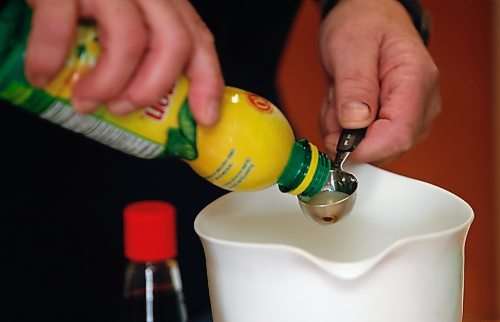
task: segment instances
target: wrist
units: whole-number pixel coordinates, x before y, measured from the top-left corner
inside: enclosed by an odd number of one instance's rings
[[[406,10],[411,17],[413,23],[425,45],[427,45],[429,40],[430,26],[430,19],[429,15],[422,7],[419,0],[394,0],[399,2]],[[322,11],[322,17],[324,18],[335,6],[341,0],[317,0],[318,5],[319,4]]]

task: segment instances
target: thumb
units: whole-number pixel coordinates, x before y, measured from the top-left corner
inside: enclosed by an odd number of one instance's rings
[[[335,39],[339,46],[329,46],[330,50],[324,58],[326,67],[333,79],[335,98],[334,103],[334,108],[337,112],[337,121],[342,128],[346,128],[353,129],[367,127],[375,120],[378,111],[379,83],[378,71],[379,51],[379,47],[377,43],[373,38],[367,37],[356,37],[343,42],[342,39]]]

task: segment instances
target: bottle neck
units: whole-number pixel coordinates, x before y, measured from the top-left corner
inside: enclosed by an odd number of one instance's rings
[[[155,286],[162,285],[169,285],[169,288],[176,291],[182,291],[182,287],[177,262],[174,260],[165,260],[167,261],[144,262],[138,262],[132,261],[128,263],[125,274],[125,285],[124,290],[126,294],[129,292],[133,292],[138,289],[147,289],[146,284],[150,284]]]
[[[166,321],[187,322],[187,313],[184,300],[180,275],[177,263],[174,259],[161,262],[129,262],[125,275],[124,294],[124,304],[122,322],[128,322],[149,321],[162,322]]]
[[[286,166],[283,172],[278,180],[278,184],[280,191],[296,195],[300,195],[306,197],[311,197],[319,193],[325,184],[328,178],[331,165],[331,160],[323,153],[318,151],[316,146],[304,139],[302,139],[294,143],[290,157]]]

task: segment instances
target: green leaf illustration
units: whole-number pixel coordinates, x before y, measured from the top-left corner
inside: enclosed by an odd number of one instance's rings
[[[178,117],[178,121],[180,130],[187,140],[194,144],[196,143],[196,123],[191,113],[188,104],[187,106],[187,101],[185,101],[179,113]]]
[[[181,108],[178,117],[179,128],[170,128],[168,131],[168,141],[166,146],[165,155],[172,157],[181,158],[189,160],[193,160],[197,158],[196,139],[196,123],[192,116],[186,101]]]
[[[168,141],[165,152],[167,156],[186,159],[189,160],[193,160],[197,158],[197,152],[195,146],[188,140],[184,136],[179,129],[171,128],[168,132]]]

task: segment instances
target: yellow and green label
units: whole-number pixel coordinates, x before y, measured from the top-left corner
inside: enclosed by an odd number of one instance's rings
[[[186,103],[188,88],[188,81],[182,77],[169,92],[155,105],[143,108],[125,116],[120,116],[110,113],[103,105],[90,115],[82,115],[75,112],[69,102],[73,88],[79,78],[95,65],[100,54],[100,48],[97,40],[95,27],[82,25],[77,28],[77,37],[64,67],[53,81],[43,89],[34,88],[27,82],[24,74],[23,57],[25,44],[21,43],[12,51],[4,63],[0,72],[0,98],[36,114],[41,117],[75,132],[81,133],[90,138],[127,153],[143,158],[154,158],[162,156],[180,157],[187,159],[196,158],[195,135],[196,127]],[[167,144],[167,139],[170,135],[170,144]]]
[[[278,183],[283,192],[313,194],[318,192],[325,181],[329,166],[329,160],[307,141],[296,142],[291,126],[278,108],[264,98],[249,92],[231,87],[226,87],[222,98],[219,121],[213,127],[204,127],[195,123],[187,103],[189,84],[187,78],[181,77],[171,89],[155,105],[142,108],[126,116],[118,116],[111,113],[103,105],[90,115],[77,114],[70,105],[72,90],[78,79],[95,65],[100,55],[95,26],[79,25],[75,42],[65,66],[53,81],[43,89],[34,88],[27,81],[24,74],[23,59],[30,19],[29,14],[25,17],[28,27],[19,35],[13,33],[9,39],[8,32],[18,32],[14,29],[4,33],[0,23],[0,40],[5,40],[4,45],[9,44],[8,50],[0,47],[0,98],[74,132],[80,133],[94,140],[126,153],[143,158],[173,157],[185,160],[198,174],[214,184],[225,189],[243,191],[257,190]]]

